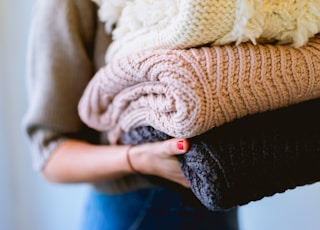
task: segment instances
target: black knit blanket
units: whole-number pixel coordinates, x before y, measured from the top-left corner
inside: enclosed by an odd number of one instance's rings
[[[185,195],[187,200],[191,201],[196,197],[201,204],[211,210],[224,210],[246,204],[296,187],[314,183],[320,180],[320,99],[317,99],[274,111],[245,117],[216,128],[204,134],[190,139],[190,150],[184,155],[178,157],[182,169],[191,186],[191,190],[186,191],[183,187],[160,178],[145,176],[153,183],[163,185],[179,191]],[[171,137],[150,127],[140,127],[122,135],[122,143],[132,145],[169,139]]]

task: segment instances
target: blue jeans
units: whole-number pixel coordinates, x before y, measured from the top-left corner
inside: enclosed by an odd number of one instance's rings
[[[126,193],[117,195],[109,195],[98,193],[95,191],[90,191],[88,202],[84,213],[82,225],[82,230],[172,230],[188,230],[186,229],[205,230],[209,229],[216,230],[234,230],[238,229],[237,222],[237,209],[224,212],[212,212],[201,206],[195,207],[189,207],[181,204],[181,195],[160,187],[155,187]]]

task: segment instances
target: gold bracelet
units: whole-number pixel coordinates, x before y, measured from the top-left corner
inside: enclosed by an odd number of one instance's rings
[[[133,173],[139,174],[139,172],[134,168],[132,163],[130,159],[129,153],[131,149],[133,146],[130,145],[127,149],[126,154],[127,164],[128,162],[129,167]]]

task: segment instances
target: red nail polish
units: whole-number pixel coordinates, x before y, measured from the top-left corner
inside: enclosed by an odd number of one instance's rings
[[[179,140],[177,143],[177,148],[180,150],[184,150],[184,144],[183,140]]]

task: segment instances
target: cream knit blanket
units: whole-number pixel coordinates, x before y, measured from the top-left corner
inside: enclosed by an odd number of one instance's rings
[[[113,36],[113,42],[107,51],[106,58],[107,62],[114,59],[139,51],[149,49],[177,49],[195,47],[207,44],[218,45],[250,41],[254,44],[258,42],[272,42],[289,43],[296,47],[304,45],[309,38],[320,32],[320,0],[315,0],[93,0],[100,5],[99,12],[100,19],[106,23],[106,30],[110,33],[114,25]]]
[[[249,43],[243,43],[237,46],[229,45],[223,46],[195,48],[187,50],[165,50],[145,51],[127,56],[111,63],[99,70],[88,85],[79,103],[79,113],[82,120],[89,126],[98,130],[109,131],[111,143],[116,143],[122,131],[126,131],[139,126],[151,126],[174,137],[187,138],[198,135],[232,120],[243,117],[247,115],[275,109],[311,99],[320,97],[320,37],[314,37],[306,46],[299,48],[277,45],[253,45]]]

